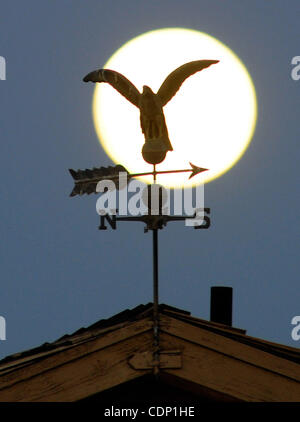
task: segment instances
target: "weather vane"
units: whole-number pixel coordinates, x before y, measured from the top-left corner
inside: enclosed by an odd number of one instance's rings
[[[170,141],[163,111],[163,107],[170,101],[177,92],[184,81],[190,76],[210,66],[219,62],[218,60],[199,60],[187,63],[174,70],[164,81],[156,94],[148,86],[144,85],[142,94],[124,75],[112,70],[103,69],[92,71],[83,78],[83,82],[103,82],[108,83],[140,110],[140,125],[145,138],[145,143],[142,149],[142,154],[145,161],[154,165],[161,163],[165,159],[167,151],[174,151]]]
[[[156,186],[156,176],[160,174],[190,172],[189,178],[208,170],[190,163],[191,168],[160,171],[156,171],[156,165],[164,161],[168,151],[174,151],[169,138],[163,108],[177,92],[185,80],[190,76],[220,61],[216,60],[199,60],[184,64],[170,73],[164,81],[156,94],[149,87],[145,85],[142,93],[123,75],[113,70],[103,69],[92,71],[83,78],[83,82],[108,83],[140,110],[140,124],[145,140],[142,150],[143,159],[148,163],[153,165],[153,171],[131,174],[121,165],[81,170],[68,169],[76,183],[70,195],[71,196],[94,193],[98,193],[97,186],[100,181],[114,181],[116,189],[121,189],[119,174],[125,174],[127,184],[134,177],[153,175],[153,183],[148,190],[148,204],[154,202],[154,195],[156,195],[155,202],[160,204],[153,214],[152,208],[148,206],[149,211],[146,215],[132,216],[101,215],[99,230],[107,230],[105,222],[109,223],[112,229],[116,229],[116,221],[139,221],[146,224],[145,232],[152,229],[153,235],[153,299],[154,343],[154,372],[158,373],[159,363],[159,344],[158,283],[158,230],[163,228],[170,221],[186,220],[187,216],[178,216],[164,215],[162,207],[162,187],[155,191],[151,188]],[[210,217],[204,216],[205,224],[194,225],[194,229],[207,229],[210,225]],[[203,211],[209,214],[210,208],[204,208]],[[194,213],[190,218],[196,217]]]

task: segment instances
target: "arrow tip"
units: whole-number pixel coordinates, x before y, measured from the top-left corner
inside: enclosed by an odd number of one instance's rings
[[[210,170],[208,169],[199,167],[195,165],[190,162],[191,163],[189,163],[192,168],[192,172],[189,178],[190,179],[196,175],[202,172]]]

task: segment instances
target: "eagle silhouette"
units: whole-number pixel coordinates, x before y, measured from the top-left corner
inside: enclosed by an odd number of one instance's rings
[[[144,85],[142,93],[123,75],[114,70],[104,69],[95,70],[87,74],[83,79],[84,82],[103,82],[108,83],[140,110],[140,120],[141,128],[145,138],[145,145],[150,142],[153,145],[158,142],[165,155],[167,151],[172,151],[173,149],[170,141],[163,111],[163,107],[168,103],[177,92],[185,80],[190,76],[210,66],[219,62],[219,60],[197,60],[185,64],[179,67],[169,74],[162,84],[156,95],[149,86]]]

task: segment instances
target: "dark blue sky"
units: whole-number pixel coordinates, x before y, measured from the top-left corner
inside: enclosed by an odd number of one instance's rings
[[[209,319],[210,286],[225,285],[234,287],[233,326],[246,329],[249,335],[297,347],[300,343],[291,339],[291,317],[300,314],[299,263],[299,188],[300,136],[299,131],[300,82],[291,78],[291,58],[300,54],[299,1],[235,0],[221,1],[211,0],[93,1],[57,0],[45,1],[20,1],[2,3],[0,21],[0,53],[7,61],[7,81],[0,81],[1,126],[1,267],[0,314],[7,320],[7,341],[0,341],[0,357],[39,345],[126,309],[152,300],[152,256],[151,233],[144,234],[142,224],[120,224],[117,231],[98,232],[98,217],[95,210],[96,196],[69,198],[73,183],[67,168],[86,168],[112,164],[100,146],[94,130],[91,113],[92,88],[82,83],[82,77],[89,71],[103,65],[115,50],[131,38],[150,30],[167,27],[185,27],[207,32],[229,46],[247,66],[255,84],[258,100],[258,122],[253,140],[242,159],[224,176],[205,186],[205,205],[211,208],[212,225],[209,230],[200,231],[185,227],[183,223],[173,223],[160,233],[160,301],[189,311],[196,316]]]

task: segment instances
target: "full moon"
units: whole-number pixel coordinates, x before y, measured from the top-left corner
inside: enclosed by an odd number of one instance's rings
[[[164,112],[170,140],[174,150],[168,152],[164,161],[157,165],[157,170],[177,170],[189,168],[189,162],[209,170],[189,180],[187,173],[165,174],[157,176],[158,183],[171,188],[193,186],[211,181],[227,172],[242,156],[251,141],[256,126],[257,106],[254,84],[245,66],[233,51],[217,39],[207,34],[194,30],[179,28],[167,28],[147,32],[127,42],[112,55],[102,68],[111,69],[123,74],[129,80],[142,92],[143,85],[148,85],[156,93],[164,80],[176,68],[190,61],[208,59],[221,61],[208,68],[194,74],[185,81],[177,93],[164,108]],[[152,166],[144,161],[141,152],[144,142],[144,136],[140,128],[139,110],[108,84],[96,82],[92,106],[95,128],[100,141],[106,153],[117,164],[122,164],[131,173],[152,171]],[[144,177],[139,179],[149,183],[153,178]]]

